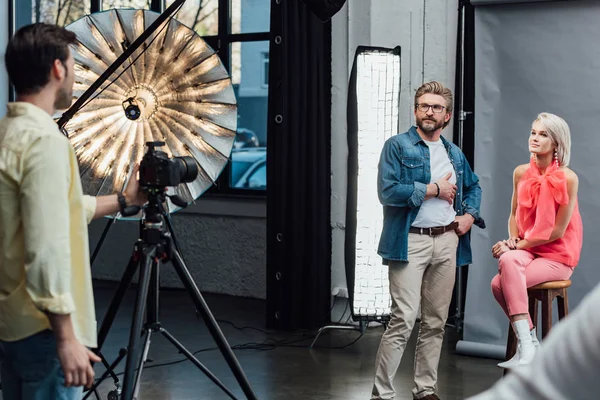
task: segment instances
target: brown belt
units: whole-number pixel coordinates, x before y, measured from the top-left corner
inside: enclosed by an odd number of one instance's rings
[[[426,228],[410,227],[409,233],[414,233],[423,235],[424,234],[431,236],[435,236],[440,235],[449,231],[455,230],[458,226],[458,222],[455,221],[450,224],[446,226],[443,226]]]

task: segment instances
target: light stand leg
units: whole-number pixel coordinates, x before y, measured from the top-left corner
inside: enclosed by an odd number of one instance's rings
[[[246,396],[250,400],[257,400],[257,397],[252,388],[239,363],[210,310],[193,279],[189,271],[186,267],[180,254],[173,249],[171,261],[180,279],[201,315],[206,325],[233,373]]]
[[[458,268],[457,277],[458,281],[457,290],[456,303],[457,301],[456,312],[456,318],[455,322],[457,334],[461,332],[463,327],[463,305],[462,307],[463,301],[463,270],[464,266]]]
[[[97,244],[91,257],[90,263],[90,267],[92,267],[97,256],[108,233],[110,229],[112,224],[116,221],[116,217],[114,218],[109,220],[106,225]]]
[[[144,246],[142,250],[143,255],[141,268],[140,269],[138,294],[136,299],[131,330],[129,339],[128,352],[123,383],[123,391],[122,400],[132,400],[134,385],[133,379],[134,369],[139,359],[138,345],[139,345],[144,317],[144,310],[146,303],[150,282],[151,270],[157,261],[155,260],[156,254],[156,246],[146,247]]]
[[[315,344],[322,333],[329,330],[347,330],[360,331],[362,335],[365,332],[367,327],[367,323],[364,319],[359,322],[359,326],[341,325],[329,325],[321,327],[318,332],[313,341],[309,347],[309,349],[313,349]]]
[[[457,267],[455,286],[455,313],[453,316],[448,318],[448,320],[452,319],[454,323],[447,322],[446,326],[454,328],[456,332],[460,334],[462,331],[464,322],[463,317],[464,312],[463,307],[463,288],[464,272],[463,268],[467,268],[467,266]]]
[[[101,325],[98,335],[98,344],[97,351],[100,351],[107,337],[118,310],[130,284],[136,272],[141,257],[141,253],[140,249],[141,243],[139,242],[135,244],[134,250],[116,291],[106,312]]]
[[[116,389],[113,391],[109,392],[109,396],[108,399],[111,400],[111,392],[118,396],[121,392],[121,388],[118,377],[114,374],[114,370],[127,353],[126,349],[121,349],[119,355],[115,361],[109,366],[105,364],[106,370],[102,375],[95,383],[92,387],[85,395],[81,400],[86,400],[92,393],[96,393],[96,398],[99,399],[100,398],[96,392],[96,390],[105,379],[110,375],[113,377],[115,383]]]

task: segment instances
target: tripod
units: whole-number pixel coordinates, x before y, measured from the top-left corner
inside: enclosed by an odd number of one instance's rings
[[[139,282],[129,340],[121,400],[137,399],[143,368],[150,346],[151,335],[158,331],[231,398],[236,399],[235,395],[187,349],[163,327],[158,318],[159,302],[159,272],[161,264],[170,260],[184,286],[194,303],[247,398],[253,400],[257,399],[241,367],[201,294],[174,243],[172,234],[166,230],[165,223],[166,217],[162,204],[165,200],[166,195],[164,191],[149,191],[148,196],[149,203],[146,209],[144,219],[140,220],[140,237],[134,245],[133,253],[99,330],[97,353],[101,350],[121,303],[137,269],[139,268]],[[143,341],[143,348],[139,347]],[[123,351],[119,357],[123,358]],[[98,382],[93,389],[97,388]]]

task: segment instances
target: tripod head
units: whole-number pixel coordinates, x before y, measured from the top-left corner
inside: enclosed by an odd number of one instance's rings
[[[153,246],[157,247],[156,255],[164,261],[170,260],[172,256],[172,252],[174,247],[173,238],[164,221],[168,221],[168,216],[164,206],[167,197],[166,188],[145,188],[148,198],[148,203],[144,209],[144,215],[140,222],[140,241],[142,245]]]

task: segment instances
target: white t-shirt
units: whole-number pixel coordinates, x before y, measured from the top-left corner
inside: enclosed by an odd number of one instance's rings
[[[454,221],[456,214],[453,205],[444,200],[434,197],[423,202],[412,226],[425,228],[432,227],[444,226],[448,225]],[[432,183],[442,178],[449,173],[453,173],[448,181],[456,185],[456,174],[445,147],[441,139],[434,142],[428,141],[424,141],[430,149],[431,179],[429,183]]]

